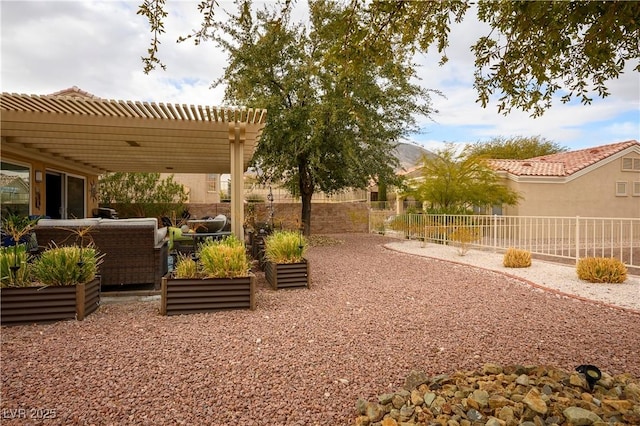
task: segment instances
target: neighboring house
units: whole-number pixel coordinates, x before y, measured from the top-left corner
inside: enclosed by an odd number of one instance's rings
[[[220,174],[204,174],[182,173],[177,174],[161,173],[161,178],[164,179],[173,174],[173,180],[177,183],[183,185],[188,196],[187,203],[206,204],[215,204],[221,202],[221,190],[224,190],[220,186]]]
[[[502,211],[502,215],[523,216],[564,216],[634,218],[640,218],[640,142],[633,140],[522,160],[506,160],[498,159],[490,160],[491,165],[505,181],[506,185],[520,194],[522,198],[516,206],[505,206]]]

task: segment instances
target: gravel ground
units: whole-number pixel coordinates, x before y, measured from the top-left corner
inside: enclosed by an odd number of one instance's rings
[[[640,275],[628,275],[626,282],[619,284],[591,283],[581,280],[577,276],[575,265],[572,266],[534,259],[531,266],[526,268],[505,268],[502,263],[504,254],[471,249],[465,254],[461,256],[457,247],[413,241],[401,240],[386,244],[386,247],[397,251],[489,269],[526,280],[531,284],[547,290],[588,300],[600,302],[634,310],[640,312]]]
[[[430,375],[480,368],[484,363],[552,365],[566,370],[585,363],[594,364],[611,374],[626,372],[640,378],[640,313],[567,297],[527,285],[520,280],[494,272],[393,251],[384,247],[391,239],[375,235],[338,235],[344,244],[312,247],[307,254],[311,262],[312,289],[268,290],[263,274],[258,274],[259,288],[256,311],[234,311],[173,317],[160,317],[158,301],[106,304],[84,321],[2,328],[1,364],[2,380],[1,399],[2,425],[23,424],[266,425],[352,425],[356,416],[355,403],[358,397],[369,400],[381,393],[398,388],[411,369],[420,369]],[[45,414],[56,418],[42,421]]]

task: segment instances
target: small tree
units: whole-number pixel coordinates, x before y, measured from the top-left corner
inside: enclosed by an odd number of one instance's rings
[[[426,202],[431,210],[441,213],[456,214],[468,213],[473,207],[486,207],[499,204],[516,205],[519,197],[517,193],[503,185],[495,172],[486,163],[484,159],[464,153],[456,155],[456,147],[452,144],[448,144],[444,149],[437,151],[435,156],[422,156],[422,173],[423,181],[416,186],[411,192],[418,200]]]
[[[183,204],[187,199],[187,194],[183,185],[174,181],[173,174],[161,180],[160,173],[130,173],[116,172],[100,176],[99,183],[99,202],[103,205],[117,204],[121,213],[128,213],[133,216],[148,217],[170,216],[172,212],[183,210]]]
[[[496,137],[486,142],[477,142],[468,147],[468,155],[475,156],[479,156],[490,159],[526,159],[563,152],[566,152],[568,149],[539,136],[528,137],[518,136],[508,138],[502,137]]]

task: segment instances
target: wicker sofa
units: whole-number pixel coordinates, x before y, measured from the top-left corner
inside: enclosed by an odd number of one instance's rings
[[[41,219],[35,228],[35,234],[39,247],[49,246],[53,242],[57,245],[88,244],[91,240],[100,252],[106,254],[100,269],[103,286],[122,286],[153,283],[156,289],[160,288],[162,277],[168,272],[168,242],[166,236],[167,227],[158,228],[157,220],[153,218],[119,219],[90,218],[65,220],[49,219]],[[82,240],[75,231],[89,228],[89,235]]]

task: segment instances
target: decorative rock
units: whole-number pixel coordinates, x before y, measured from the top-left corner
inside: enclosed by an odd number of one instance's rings
[[[485,426],[505,426],[506,424],[506,422],[495,417],[489,417],[486,423],[485,422]]]
[[[403,397],[397,394],[396,393],[393,397],[391,402],[394,408],[399,409],[404,405],[406,401],[405,400]]]
[[[498,418],[501,420],[505,421],[506,423],[510,423],[515,420],[513,408],[506,406],[502,408],[501,408],[499,412],[498,413]]]
[[[410,407],[405,405],[400,410],[400,421],[406,421],[410,420],[412,416],[413,416],[415,411],[414,407]]]
[[[607,405],[623,413],[632,409],[633,405],[630,401],[626,400],[614,400],[604,399],[603,398],[602,403]]]
[[[510,402],[508,399],[503,396],[499,395],[491,395],[488,400],[488,404],[491,409],[494,410],[501,408],[509,404]]]
[[[404,389],[410,391],[422,384],[427,383],[429,379],[423,371],[412,370],[405,380]]]
[[[382,405],[386,405],[390,403],[391,403],[392,399],[393,398],[395,394],[391,393],[386,393],[378,396],[378,402]]]
[[[385,413],[385,408],[379,404],[375,403],[369,403],[366,407],[365,413],[368,418],[373,422],[380,421],[383,417]]]
[[[468,419],[472,421],[479,421],[483,419],[484,417],[478,410],[474,409],[470,409],[466,414]]]
[[[566,420],[574,425],[578,426],[585,425],[590,425],[598,421],[603,421],[600,417],[593,413],[587,410],[577,407],[569,407],[563,411],[563,415],[565,416]]]
[[[436,394],[431,392],[427,393],[425,393],[423,399],[424,397],[424,403],[428,408],[432,404],[436,397]]]
[[[370,420],[368,416],[362,415],[363,416],[358,416],[356,419],[355,425],[358,426],[369,426],[370,424]]]
[[[525,374],[522,374],[516,378],[516,383],[520,385],[527,386],[529,385],[529,376]]]
[[[503,372],[503,368],[499,365],[490,363],[488,363],[483,366],[483,372],[485,375],[496,374],[500,374]]]
[[[525,404],[532,410],[537,413],[546,414],[548,410],[548,408],[544,400],[542,400],[540,396],[540,392],[537,388],[533,387],[526,395],[522,401]]]
[[[414,406],[417,405],[422,405],[424,402],[423,394],[419,391],[417,389],[412,391],[411,392],[411,397],[410,395],[411,402]]]
[[[389,417],[385,417],[387,418],[384,418],[381,424],[381,426],[398,426],[398,424],[395,419]]]
[[[471,398],[477,402],[481,409],[482,408],[487,407],[489,398],[489,393],[483,390],[475,390],[470,398],[471,400]]]
[[[586,381],[586,379],[583,375],[576,373],[574,373],[570,375],[569,383],[574,386],[579,386],[585,389],[588,389],[588,385]]]

